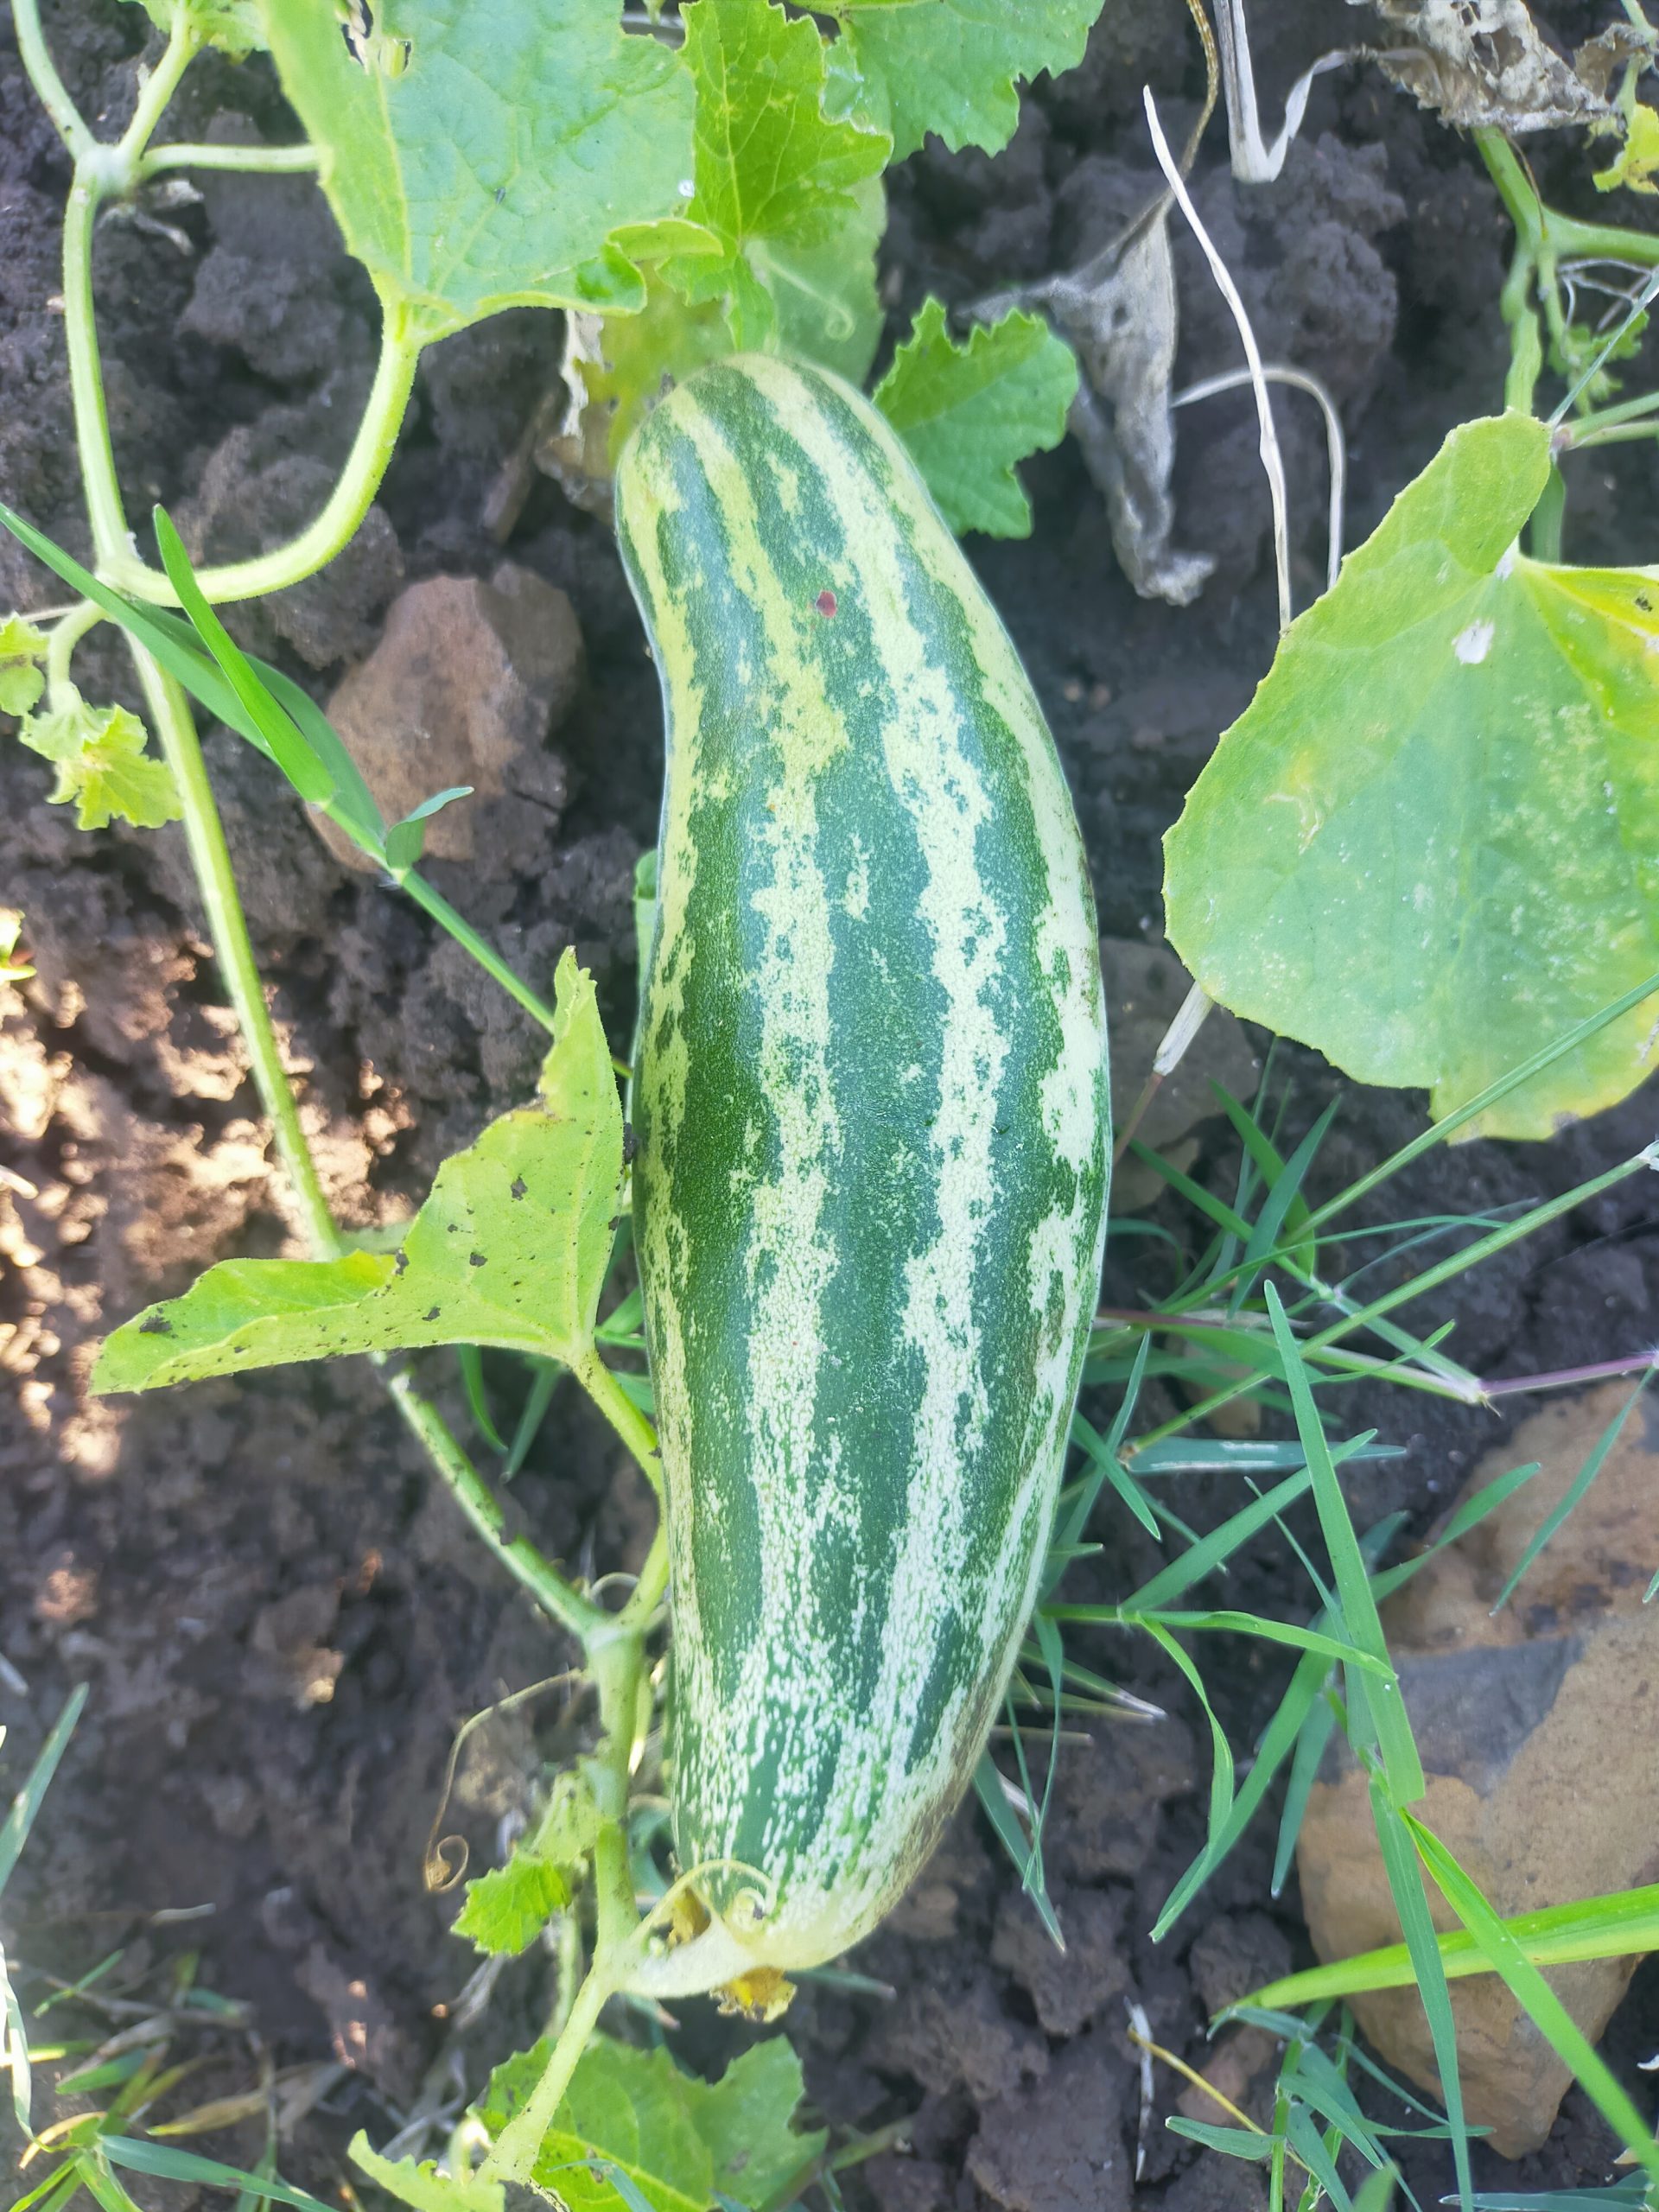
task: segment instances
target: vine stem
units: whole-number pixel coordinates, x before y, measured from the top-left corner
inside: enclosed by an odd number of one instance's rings
[[[78,161],[97,143],[60,77],[47,46],[39,12],[39,0],[13,0],[13,17],[20,58],[35,92],[73,158]]]
[[[422,346],[407,310],[401,306],[386,308],[375,376],[350,454],[323,509],[305,530],[283,547],[244,561],[199,570],[197,580],[205,596],[215,605],[234,602],[282,591],[313,575],[344,549],[365,517],[385,475],[410,402]],[[175,606],[178,598],[168,579],[138,557],[129,535],[108,556],[100,571],[116,588],[147,603]]]
[[[152,175],[183,168],[263,174],[314,174],[319,169],[321,158],[315,148],[308,143],[276,147],[201,143],[173,143],[148,151],[138,164],[137,176],[142,181]]]

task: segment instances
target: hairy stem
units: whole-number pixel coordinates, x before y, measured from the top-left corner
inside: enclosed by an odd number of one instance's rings
[[[536,2158],[607,2000],[624,1984],[640,1928],[628,1856],[626,1819],[631,1761],[645,1654],[640,1636],[620,1630],[590,1649],[590,1669],[599,1696],[601,1739],[584,1768],[601,1820],[593,1859],[596,1925],[594,1958],[535,2088],[519,2113],[508,2123],[480,2171],[480,2179],[529,2183]]]
[[[609,1618],[563,1579],[525,1536],[507,1535],[503,1511],[436,1409],[417,1392],[406,1372],[384,1374],[385,1386],[405,1423],[420,1441],[473,1529],[499,1562],[537,1604],[583,1645],[609,1628]]]
[[[656,1430],[627,1396],[615,1376],[592,1348],[572,1370],[615,1429],[660,1500],[663,1493],[660,1454]]]
[[[73,652],[84,638],[105,618],[103,609],[92,601],[84,599],[67,612],[54,626],[48,642],[46,666],[49,696],[54,708],[71,702],[61,695],[73,689],[71,673]]]
[[[308,143],[277,147],[172,143],[146,151],[137,167],[140,181],[162,173],[183,168],[278,175],[315,173],[321,160],[317,149]]]
[[[350,454],[323,509],[311,524],[287,545],[244,561],[199,571],[197,580],[205,596],[215,605],[243,601],[286,589],[316,573],[345,548],[365,518],[385,476],[407,410],[422,345],[399,308],[386,313],[375,377]],[[128,541],[108,560],[101,571],[118,589],[150,604],[177,605],[177,597],[167,578],[141,560]]]
[[[48,53],[40,17],[38,0],[13,0],[13,18],[20,59],[39,100],[76,161],[95,143],[92,135],[69,95]]]

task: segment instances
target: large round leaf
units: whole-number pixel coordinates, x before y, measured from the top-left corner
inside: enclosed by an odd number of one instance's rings
[[[1529,417],[1510,415],[1461,426],[1344,568],[1337,585],[1292,626],[1249,709],[1221,740],[1166,842],[1167,926],[1173,944],[1206,991],[1236,1013],[1313,1045],[1361,1081],[1427,1087],[1439,1118],[1659,969],[1659,571],[1541,565],[1519,553],[1516,540],[1548,477],[1549,431]],[[1642,1005],[1490,1109],[1470,1132],[1533,1139],[1624,1097],[1655,1065],[1654,1011]]]

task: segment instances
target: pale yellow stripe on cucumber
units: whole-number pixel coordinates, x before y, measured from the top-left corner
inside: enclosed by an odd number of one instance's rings
[[[889,783],[909,817],[928,878],[918,910],[931,938],[933,976],[945,1000],[930,1180],[937,1192],[939,1233],[908,1265],[910,1303],[902,1327],[920,1354],[925,1382],[914,1421],[910,1476],[888,1611],[892,1624],[938,1618],[940,1575],[970,1551],[960,1459],[982,1443],[987,1410],[979,1335],[966,1294],[984,1258],[996,1103],[1009,1052],[990,995],[1001,973],[1008,932],[995,899],[979,880],[976,834],[991,816],[991,801],[963,746],[950,673],[931,658],[908,613],[892,515],[864,466],[817,406],[791,407],[795,371],[756,362],[750,372],[775,409],[780,435],[799,442],[859,563],[846,583],[868,621],[890,708],[882,733]],[[947,1786],[963,1753],[957,1733],[984,1689],[977,1677],[956,1688],[929,1748],[902,1789],[881,1766],[888,1748],[865,1733],[850,1821],[869,1826],[869,1863],[886,1866],[915,1820],[917,1806]],[[892,1718],[887,1741],[906,1745],[919,1717],[934,1656],[930,1642],[895,1633],[886,1637],[870,1710]],[[1013,1605],[1028,1581],[1020,1564],[1009,1574],[1001,1548],[989,1588],[959,1587],[955,1595],[969,1618],[1002,1620],[1014,1636]],[[930,509],[903,534],[945,588],[959,593],[957,550]]]
[[[748,1348],[752,1382],[750,1472],[758,1519],[761,1619],[740,1664],[737,1690],[728,1704],[694,1694],[705,1775],[726,1781],[723,1827],[736,1821],[748,1771],[766,1758],[768,1716],[780,1709],[797,1717],[801,1738],[779,1758],[774,1835],[760,1840],[762,1862],[798,1837],[789,1783],[810,1776],[806,1728],[830,1726],[846,1694],[829,1657],[836,1642],[815,1615],[811,1559],[823,1529],[857,1516],[856,1471],[842,1468],[833,1446],[815,1471],[817,1383],[825,1351],[823,1306],[839,1259],[823,1216],[842,1135],[830,1075],[831,892],[818,864],[817,777],[848,742],[805,652],[807,611],[791,608],[766,553],[747,473],[709,416],[684,388],[674,399],[674,433],[692,447],[721,516],[721,554],[734,588],[762,624],[765,668],[751,671],[753,729],[767,733],[774,766],[761,849],[770,876],[751,896],[764,931],[759,964],[746,982],[759,1020],[760,1082],[774,1121],[777,1166],[750,1185],[745,1202],[752,1224],[747,1257],[753,1317]]]
[[[665,740],[671,753],[659,851],[660,886],[673,885],[674,896],[659,899],[645,1014],[654,1041],[650,1060],[653,1149],[671,1158],[684,1127],[689,1061],[684,1030],[685,916],[699,855],[690,821],[690,800],[707,776],[701,745],[703,699],[683,599],[677,595],[662,568],[658,524],[683,504],[671,471],[649,442],[636,442],[619,477],[618,497],[641,584],[651,608],[651,632],[669,717]],[[644,1277],[651,1285],[652,1360],[664,1471],[673,1490],[676,1565],[690,1560],[696,1492],[690,1479],[693,1417],[683,1321],[687,1311],[683,1232],[670,1205],[659,1202],[645,1211],[639,1261]],[[702,1651],[695,1576],[681,1571],[675,1575],[674,1604],[684,1649]]]

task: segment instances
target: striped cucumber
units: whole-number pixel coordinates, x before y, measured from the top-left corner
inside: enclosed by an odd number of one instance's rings
[[[671,1743],[677,1848],[712,1917],[708,1929],[643,1971],[664,1995],[824,1961],[866,1933],[908,1885],[969,1782],[1001,1701],[1038,1582],[1101,1265],[1109,1150],[1105,1033],[1094,911],[1079,832],[1048,730],[1008,638],[893,434],[864,398],[829,373],[756,355],[708,366],[662,400],[626,449],[615,483],[620,546],[659,665],[668,729],[658,918],[638,1049],[634,1217],[664,1468],[674,1615]]]

